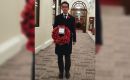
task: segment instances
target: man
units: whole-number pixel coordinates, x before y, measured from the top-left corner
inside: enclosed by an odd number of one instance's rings
[[[65,70],[65,76],[68,80],[70,77],[70,71],[69,73],[71,65],[71,60],[72,46],[72,40],[74,45],[76,43],[76,39],[75,24],[75,18],[68,13],[69,7],[69,3],[65,1],[66,2],[62,2],[61,4],[61,8],[63,12],[63,13],[55,17],[55,20],[53,28],[57,27],[59,25],[64,25],[69,28],[71,35],[69,44],[61,45],[56,44],[55,51],[56,55],[57,53],[58,60],[59,74],[59,78],[62,79],[64,74],[64,68]],[[65,56],[65,67],[64,64],[63,57]]]

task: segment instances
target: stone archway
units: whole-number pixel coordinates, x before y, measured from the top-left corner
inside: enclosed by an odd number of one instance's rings
[[[71,16],[72,14],[75,18],[76,22],[76,28],[83,30],[84,33],[86,33],[87,17],[87,7],[85,3],[81,1],[77,1],[72,5],[71,12]]]

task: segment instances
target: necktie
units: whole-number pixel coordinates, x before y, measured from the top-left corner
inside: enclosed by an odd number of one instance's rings
[[[64,15],[65,20],[66,18],[66,16],[68,15]]]

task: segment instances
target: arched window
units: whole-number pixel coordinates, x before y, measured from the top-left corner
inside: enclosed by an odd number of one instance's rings
[[[87,7],[85,3],[81,1],[79,1],[75,2],[72,6],[72,10],[73,8],[80,9],[87,9]]]
[[[76,24],[80,24],[82,25],[78,28],[81,28],[85,34],[86,30],[87,18],[87,7],[85,3],[81,1],[77,1],[73,3],[75,4],[72,5],[71,11],[71,14],[75,17],[76,23]]]

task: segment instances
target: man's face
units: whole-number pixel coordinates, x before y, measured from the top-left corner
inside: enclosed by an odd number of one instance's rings
[[[63,13],[67,14],[69,9],[68,5],[66,4],[62,4],[61,8],[63,12]]]

